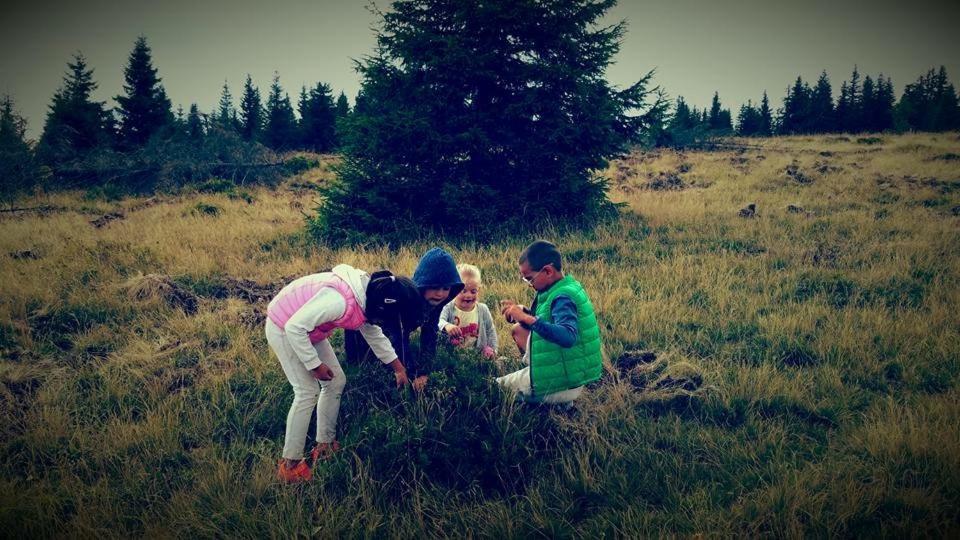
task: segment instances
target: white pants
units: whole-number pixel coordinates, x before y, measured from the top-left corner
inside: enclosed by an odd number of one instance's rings
[[[337,420],[343,390],[346,380],[345,375],[328,340],[324,339],[314,345],[321,361],[332,370],[334,377],[329,381],[321,381],[313,377],[291,348],[283,331],[268,318],[266,322],[265,334],[269,345],[279,359],[283,370],[294,391],[294,397],[287,416],[285,439],[282,457],[293,460],[302,458],[311,415],[315,406],[317,411],[316,430],[316,442],[321,443],[328,443],[334,440]]]
[[[579,397],[583,390],[582,386],[554,393],[541,397],[534,398],[530,374],[530,349],[532,332],[527,337],[525,350],[522,361],[527,367],[495,379],[502,389],[516,394],[518,398],[524,401],[551,404],[557,404],[570,403]]]
[[[582,386],[549,394],[545,396],[538,396],[534,397],[531,381],[530,372],[530,366],[526,367],[501,377],[496,378],[496,382],[506,391],[515,393],[519,399],[524,401],[551,404],[559,404],[570,403],[579,397],[583,390]]]

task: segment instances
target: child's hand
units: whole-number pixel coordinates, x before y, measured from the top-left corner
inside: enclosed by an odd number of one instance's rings
[[[516,305],[516,301],[509,299],[504,299],[499,302],[500,311],[501,315],[507,318],[507,322],[512,323],[517,322],[507,317],[507,311],[512,307]]]
[[[460,327],[452,324],[447,324],[444,328],[444,330],[449,336],[454,337],[458,337],[462,336],[462,331]]]
[[[525,323],[530,324],[534,318],[525,311],[524,306],[517,304],[512,304],[502,309],[502,313],[508,322],[513,323]]]
[[[494,358],[496,354],[496,352],[492,347],[488,346],[487,346],[483,348],[481,353],[484,358],[490,359]]]
[[[412,383],[413,388],[418,392],[423,391],[428,381],[428,376],[422,375],[414,379]]]
[[[311,375],[315,378],[321,381],[331,381],[334,377],[334,373],[329,367],[324,364],[320,364],[319,366],[311,370]]]
[[[395,378],[397,387],[399,388],[409,383],[408,375],[402,363],[399,359],[394,359],[389,365],[394,371]]]

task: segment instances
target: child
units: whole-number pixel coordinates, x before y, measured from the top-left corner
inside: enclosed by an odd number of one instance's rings
[[[455,345],[466,347],[476,347],[487,358],[495,357],[497,349],[497,335],[489,309],[486,304],[479,302],[479,292],[482,284],[480,271],[475,265],[461,264],[456,267],[464,284],[463,290],[455,297],[453,302],[445,305],[440,315],[439,329],[447,334]]]
[[[283,453],[279,464],[278,475],[281,480],[292,483],[311,479],[311,469],[303,458],[303,447],[314,405],[317,413],[316,428],[316,444],[311,453],[314,462],[338,449],[335,432],[341,397],[346,379],[327,337],[337,328],[358,329],[382,363],[393,368],[397,386],[409,383],[405,367],[378,325],[388,323],[403,326],[417,322],[422,301],[420,293],[409,278],[393,276],[388,270],[371,275],[342,263],[329,271],[302,277],[286,285],[268,305],[265,331],[268,343],[279,359],[283,370],[294,391],[294,398],[288,413]]]
[[[437,328],[442,308],[460,293],[463,287],[452,256],[440,247],[434,247],[426,252],[421,258],[417,266],[412,279],[422,296],[422,308],[420,321],[416,324],[400,328],[393,324],[385,324],[383,330],[399,354],[399,358],[408,371],[414,389],[420,392],[424,388],[433,369],[438,333]],[[358,340],[355,332],[348,332],[346,338],[347,356],[349,361],[359,361],[367,355],[369,349],[362,341]],[[417,327],[421,327],[419,352],[417,356],[410,353],[409,336]]]
[[[501,302],[501,312],[508,322],[515,323],[513,337],[529,365],[517,371],[496,379],[497,383],[506,390],[514,392],[525,401],[553,404],[570,403],[581,395],[584,385],[599,379],[602,372],[601,338],[593,307],[581,284],[572,277],[563,273],[561,255],[554,245],[546,241],[538,240],[527,247],[519,257],[519,267],[522,279],[538,292],[529,310],[509,299]]]

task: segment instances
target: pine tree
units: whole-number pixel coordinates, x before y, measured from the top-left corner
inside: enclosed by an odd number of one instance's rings
[[[841,87],[841,96],[842,106],[838,105],[838,110],[837,119],[840,131],[851,133],[857,133],[863,131],[862,112],[862,90],[860,84],[860,76],[856,65],[851,75],[850,83],[844,83],[847,91],[843,93],[844,87]]]
[[[801,134],[809,132],[811,113],[811,98],[812,92],[808,84],[804,82],[799,75],[793,86],[787,88],[787,94],[784,100],[784,106],[779,129],[779,134]]]
[[[214,123],[222,128],[239,132],[240,124],[237,116],[237,112],[233,104],[233,97],[226,80],[225,80],[216,112],[213,119]]]
[[[248,141],[258,141],[261,139],[263,126],[263,110],[259,90],[253,86],[251,77],[248,73],[244,86],[244,88],[241,104],[241,128],[240,132],[243,138]]]
[[[284,93],[279,81],[279,74],[275,72],[266,106],[266,122],[263,139],[265,145],[276,151],[288,150],[297,146],[297,124],[294,112],[288,95]]]
[[[57,90],[48,111],[38,148],[38,157],[49,166],[56,167],[71,161],[82,158],[93,149],[109,143],[108,120],[109,114],[104,108],[104,103],[91,100],[97,85],[93,80],[93,70],[87,67],[85,57],[77,52],[72,63],[68,63],[68,70],[61,88]]]
[[[874,113],[875,121],[875,131],[884,131],[894,128],[894,112],[895,98],[892,80],[888,76],[885,81],[882,73],[878,79],[878,86],[876,96],[876,108]]]
[[[762,123],[760,112],[757,108],[752,105],[752,101],[748,100],[747,104],[742,105],[738,115],[737,126],[737,135],[747,137],[761,135]]]
[[[341,91],[337,99],[335,109],[336,117],[338,120],[346,117],[350,113],[348,99],[343,91]]]
[[[319,152],[330,152],[336,147],[336,112],[331,89],[327,84],[319,83],[307,93],[306,87],[302,89],[299,107],[301,131],[301,146]]]
[[[197,103],[192,103],[186,120],[186,135],[192,140],[200,140],[203,138],[204,134],[203,120],[196,104]]]
[[[766,91],[764,91],[759,111],[759,119],[760,125],[758,133],[761,136],[769,136],[773,134],[773,116],[769,104],[769,100]]]
[[[805,126],[804,132],[809,133],[828,133],[836,130],[835,111],[833,100],[832,87],[826,72],[824,69],[821,74],[811,94],[809,113],[809,118]]]
[[[863,85],[861,91],[860,114],[860,127],[862,131],[876,131],[875,127],[876,123],[875,116],[877,109],[875,87],[873,79],[868,75],[864,79]]]
[[[720,129],[720,122],[721,106],[718,94],[716,91],[713,97],[709,113],[709,128],[712,130],[716,130]]]
[[[897,123],[898,129],[908,129],[920,131],[939,131],[960,129],[960,106],[957,101],[957,93],[947,76],[945,68],[941,66],[939,70],[930,69],[925,75],[921,75],[916,82],[907,85],[896,108]]]
[[[124,95],[114,97],[118,104],[120,147],[130,149],[142,146],[153,136],[172,123],[174,118],[171,109],[171,103],[152,64],[151,51],[144,36],[140,36],[136,41],[124,71]]]
[[[347,97],[342,90],[337,99],[335,109],[335,145],[338,149],[346,138],[346,132],[349,128],[348,118],[350,114],[350,109]]]
[[[26,121],[15,111],[13,99],[9,96],[5,96],[0,102],[0,198],[10,201],[19,193],[29,190],[34,184],[36,180],[36,169],[30,147],[24,138],[26,130]]]
[[[312,231],[324,239],[370,239],[394,241],[439,231],[458,234],[527,229],[550,222],[570,224],[594,222],[609,211],[604,184],[593,172],[606,166],[606,158],[624,150],[629,142],[638,140],[654,115],[643,100],[652,94],[649,75],[621,92],[610,87],[603,76],[625,31],[624,24],[600,25],[602,17],[615,1],[554,0],[550,2],[415,0],[395,0],[383,17],[378,37],[379,51],[358,65],[363,85],[352,114],[338,183],[332,186]]]

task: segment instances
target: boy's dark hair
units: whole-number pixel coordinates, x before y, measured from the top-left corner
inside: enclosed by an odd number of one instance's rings
[[[549,264],[553,266],[555,270],[562,271],[562,258],[560,253],[555,245],[547,241],[541,240],[537,240],[526,247],[520,255],[519,260],[519,264],[527,263],[533,271],[538,271]]]

